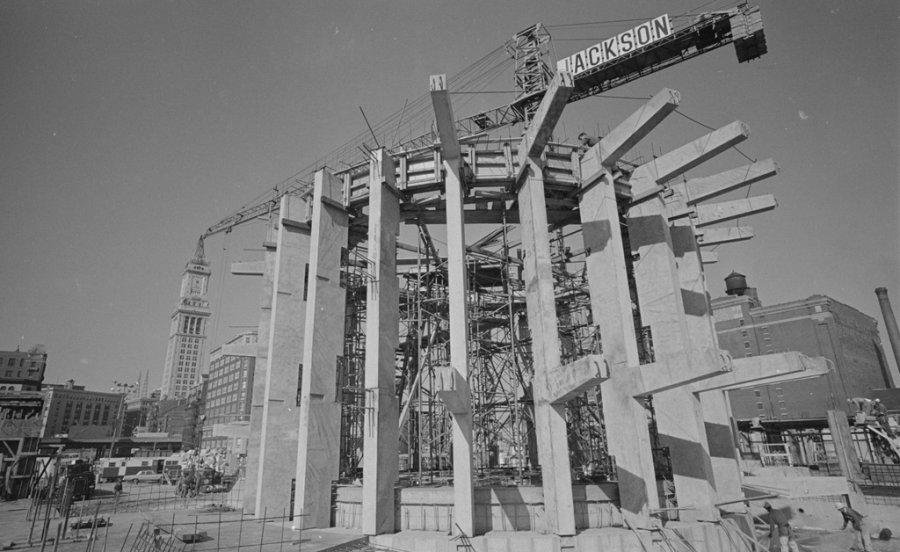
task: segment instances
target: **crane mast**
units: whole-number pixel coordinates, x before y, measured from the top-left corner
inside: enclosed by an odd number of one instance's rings
[[[594,96],[732,43],[739,62],[753,61],[768,52],[759,7],[742,3],[731,9],[699,14],[688,24],[648,44],[632,49],[627,53],[578,73],[574,79],[575,90],[568,99],[568,103]],[[516,97],[512,103],[457,120],[456,124],[459,140],[530,120],[531,116],[541,101],[554,72],[545,62],[551,36],[541,24],[536,24],[516,34],[506,45],[507,51],[516,63],[514,78]],[[287,188],[272,199],[241,210],[211,226],[201,235],[201,240],[212,235],[229,231],[239,225],[278,210],[278,198],[287,194],[301,194],[308,191],[309,184],[300,183]],[[415,150],[432,146],[436,138],[433,132],[406,141],[391,149],[392,153]]]

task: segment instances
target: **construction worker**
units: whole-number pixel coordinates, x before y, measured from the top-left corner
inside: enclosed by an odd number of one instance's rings
[[[872,551],[871,540],[867,530],[863,515],[841,502],[836,502],[835,507],[841,512],[843,519],[842,531],[846,529],[849,523],[857,533],[858,541],[862,551]]]
[[[772,505],[768,501],[763,504],[763,507],[769,515],[769,520],[770,530],[769,534],[770,544],[770,550],[772,550],[774,542],[777,536],[781,552],[799,552],[799,548],[793,536],[793,531],[789,523],[789,519],[785,512],[781,509],[773,509]]]
[[[887,410],[883,403],[881,403],[880,399],[876,398],[873,402],[872,411],[877,421],[889,438],[894,438],[893,432],[888,422],[887,415]]]

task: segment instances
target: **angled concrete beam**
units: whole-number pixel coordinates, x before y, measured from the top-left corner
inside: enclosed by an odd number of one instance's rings
[[[707,205],[697,205],[697,211],[696,226],[700,227],[745,217],[774,209],[778,205],[773,195],[758,196]]]
[[[700,247],[708,247],[716,245],[735,242],[748,240],[754,237],[754,233],[752,227],[746,226],[741,226],[737,227],[717,228],[707,228],[697,233],[697,242]]]
[[[449,365],[437,367],[435,374],[435,390],[449,412],[455,414],[470,414],[471,410],[471,392],[468,383],[465,378],[457,369]]]
[[[612,166],[633,147],[650,132],[669,114],[676,109],[680,101],[680,95],[677,91],[666,88],[659,92],[645,104],[612,130],[584,155],[596,155],[600,163],[606,166]]]
[[[266,265],[265,261],[238,261],[231,264],[231,274],[238,276],[264,276]]]
[[[468,350],[467,279],[463,188],[460,173],[460,153],[452,107],[444,75],[431,76],[430,84],[432,101],[444,155],[443,162],[445,177],[448,290],[448,308],[450,340],[450,363],[456,368],[450,368],[454,377],[446,382],[455,386],[443,396],[453,416],[454,516],[456,525],[463,534],[472,536],[475,532],[472,433],[472,414],[466,379],[468,375]]]
[[[707,177],[691,179],[684,184],[687,198],[687,204],[691,205],[714,198],[734,190],[742,188],[775,175],[779,172],[779,166],[770,158],[769,158],[761,161],[746,165]]]
[[[730,373],[698,383],[695,388],[698,392],[717,390],[729,391],[744,388],[750,386],[767,385],[787,381],[795,381],[819,377],[829,372],[828,361],[823,357],[809,357],[798,352],[787,352],[734,359],[734,370]]]
[[[656,362],[639,366],[642,382],[642,395],[652,395],[678,388],[692,385],[707,379],[719,377],[732,371],[731,357],[727,353],[714,349],[705,349],[700,351],[693,351],[693,354],[671,354]]]
[[[547,400],[555,404],[563,404],[591,388],[595,387],[610,377],[607,363],[601,355],[588,355],[573,362],[545,372],[541,371],[535,377],[536,384],[545,387]]]
[[[305,294],[307,301],[299,411],[300,419],[298,435],[296,480],[294,505],[295,525],[300,528],[328,527],[330,523],[332,482],[339,478],[340,452],[341,400],[338,388],[338,358],[343,356],[346,291],[341,281],[341,251],[348,246],[349,214],[337,200],[342,196],[343,182],[322,169],[315,173],[308,271]]]
[[[688,171],[749,137],[749,127],[740,121],[736,121],[730,124],[663,155],[639,167],[634,171],[629,179],[629,183],[635,196],[651,191],[661,184]]]
[[[514,186],[518,186],[522,177],[530,166],[525,160],[540,157],[553,131],[574,88],[574,82],[571,73],[565,72],[560,72],[555,75],[542,100],[518,147],[518,171],[514,180]]]
[[[458,163],[460,155],[460,149],[452,107],[447,86],[446,75],[431,75],[430,80],[430,90],[433,108],[435,113],[435,120],[441,143],[441,149],[445,160]]]

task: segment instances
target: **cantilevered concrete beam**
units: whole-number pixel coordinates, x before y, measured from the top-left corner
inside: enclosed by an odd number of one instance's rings
[[[309,258],[309,226],[296,221],[305,216],[306,204],[298,197],[286,195],[281,198],[275,259],[270,322],[267,347],[268,353],[262,423],[260,430],[259,461],[257,476],[255,514],[262,517],[267,511],[281,511],[290,505],[290,488],[284,484],[296,475],[297,429],[299,422],[299,414],[296,403],[299,379],[298,368],[302,361],[305,327],[304,269]]]
[[[770,177],[776,175],[779,169],[775,162],[771,158],[746,165],[707,177],[690,179],[683,185],[686,192],[688,205],[693,205],[750,185]]]
[[[628,180],[635,196],[653,190],[656,186],[682,174],[746,139],[749,135],[749,127],[740,121],[736,121],[728,125],[712,132],[703,137],[663,155],[637,168]]]
[[[540,157],[559,119],[571,93],[574,89],[574,83],[572,74],[564,71],[556,74],[550,84],[540,104],[519,145],[518,152],[518,170],[514,183],[515,187],[520,185],[521,178],[529,167],[528,159],[534,159]]]
[[[733,359],[734,371],[705,380],[696,384],[694,388],[697,392],[701,392],[717,390],[726,391],[744,388],[749,386],[764,385],[786,381],[794,381],[822,376],[828,373],[829,369],[827,361],[824,357],[809,357],[798,352],[788,352]]]
[[[307,302],[299,411],[300,416],[294,508],[295,526],[305,528],[330,527],[332,482],[339,477],[340,449],[341,401],[337,379],[338,370],[337,359],[343,355],[346,291],[341,284],[341,251],[347,247],[349,216],[339,201],[342,193],[342,182],[324,170],[315,173],[311,229],[310,259],[305,294]]]
[[[683,353],[677,353],[667,356],[656,362],[639,366],[642,382],[642,395],[652,395],[704,381],[708,379],[720,377],[732,371],[731,356],[721,351],[709,349],[699,351],[693,350],[689,354]]]
[[[460,174],[460,152],[451,102],[444,75],[435,75],[430,78],[431,96],[441,140],[445,176],[448,289],[448,300],[450,343],[450,360],[453,377],[447,383],[453,383],[452,391],[441,394],[453,417],[454,516],[456,525],[463,534],[471,536],[475,532],[474,511],[474,497],[471,402],[466,383],[468,375],[468,349],[467,280],[465,235],[463,186]]]
[[[265,273],[265,269],[266,265],[265,261],[240,261],[231,263],[231,274],[238,276],[263,276]]]
[[[747,240],[755,237],[751,226],[740,226],[738,227],[714,228],[709,228],[702,230],[697,233],[697,242],[700,247],[705,247]]]
[[[586,155],[596,155],[602,165],[612,167],[633,147],[651,131],[670,113],[676,109],[680,101],[680,95],[677,91],[664,88],[639,109],[617,126],[604,137]]]
[[[778,205],[773,195],[764,195],[713,204],[697,206],[696,226],[701,227],[745,217],[774,209]]]
[[[394,487],[398,480],[399,409],[395,392],[394,373],[394,355],[399,342],[399,288],[396,276],[396,237],[399,231],[399,193],[394,186],[394,168],[392,159],[382,148],[373,152],[370,164],[370,188],[368,241],[369,271],[372,278],[367,287],[366,350],[364,382],[366,395],[362,502],[362,532],[368,536],[394,532],[395,524]]]
[[[715,263],[719,261],[719,257],[718,252],[701,250],[700,253],[701,261],[703,265]]]
[[[563,405],[568,401],[609,379],[609,370],[605,359],[599,355],[588,355],[568,364],[545,372],[541,371],[535,378],[536,385],[544,386],[546,390],[546,396],[551,403]]]

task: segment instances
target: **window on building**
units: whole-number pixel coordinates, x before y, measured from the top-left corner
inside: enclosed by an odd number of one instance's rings
[[[751,345],[749,341],[745,341],[744,344],[744,348],[746,349],[750,349]]]
[[[13,358],[9,358],[8,361],[7,366],[14,366],[15,364],[15,359]]]
[[[748,335],[748,334],[747,330],[742,330],[741,332],[741,336],[743,337],[747,337]]]
[[[763,410],[764,408],[764,406],[762,402],[757,402],[756,405],[758,410]]]
[[[757,389],[757,390],[754,391],[755,396],[757,397],[761,397],[761,391]]]

